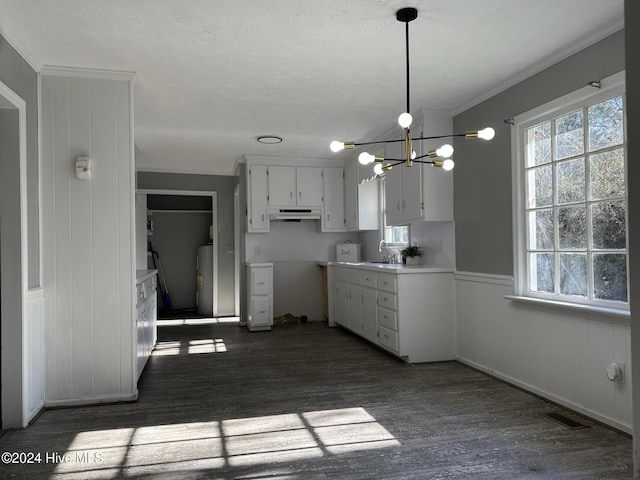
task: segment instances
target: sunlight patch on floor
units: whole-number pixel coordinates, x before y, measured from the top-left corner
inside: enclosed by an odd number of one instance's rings
[[[56,470],[57,478],[81,478],[82,472],[91,471],[103,478],[118,478],[122,476],[151,475],[169,471],[188,471],[258,465],[268,466],[364,450],[396,447],[401,443],[371,415],[363,407],[230,419],[219,421],[181,423],[83,432],[77,434],[66,453],[72,461],[59,464]],[[199,348],[215,346],[217,341],[206,339],[190,346]],[[288,472],[282,471],[278,478],[286,479]]]

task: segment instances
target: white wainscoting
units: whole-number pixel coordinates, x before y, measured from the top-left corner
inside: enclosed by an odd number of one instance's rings
[[[46,406],[128,400],[136,397],[134,351],[135,346],[134,301],[134,252],[133,195],[134,179],[132,141],[132,94],[130,81],[106,78],[94,78],[74,69],[78,78],[67,78],[54,71],[41,77],[42,109],[43,278],[45,309],[45,346],[46,350],[45,383],[45,402]],[[77,179],[74,173],[75,158],[80,155],[91,156],[91,180]]]
[[[24,410],[26,413],[26,423],[32,420],[44,406],[44,294],[42,288],[37,288],[28,290],[27,301],[27,310],[25,330],[26,352],[26,360],[25,364],[26,378],[26,388],[25,395],[26,407]]]
[[[504,299],[505,295],[513,295],[514,286],[512,277],[456,272],[457,359],[462,362],[628,433],[632,432],[631,371],[630,325],[628,320],[599,318],[591,314],[563,311],[554,312]],[[606,366],[613,362],[624,364],[623,382],[610,382],[606,375]]]

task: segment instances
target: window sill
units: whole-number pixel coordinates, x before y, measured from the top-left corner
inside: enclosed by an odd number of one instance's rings
[[[557,314],[568,314],[574,316],[579,316],[589,320],[604,321],[629,326],[630,324],[630,312],[631,311],[590,305],[586,305],[538,298],[510,295],[506,295],[504,298],[523,305],[529,307]]]

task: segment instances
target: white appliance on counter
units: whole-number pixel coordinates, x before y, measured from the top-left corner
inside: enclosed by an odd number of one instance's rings
[[[341,262],[360,262],[360,244],[350,243],[346,243],[342,244],[337,244],[336,251],[336,261]]]
[[[197,254],[196,267],[197,281],[196,302],[198,314],[205,315],[213,315],[213,293],[214,289],[213,270],[213,244],[201,245],[197,247]]]

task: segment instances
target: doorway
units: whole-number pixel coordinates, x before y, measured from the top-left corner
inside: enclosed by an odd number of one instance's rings
[[[136,191],[137,195],[146,196],[146,218],[136,218],[137,226],[142,222],[146,224],[146,246],[151,245],[156,253],[149,257],[148,268],[155,268],[159,270],[159,302],[164,308],[161,317],[170,317],[194,310],[196,295],[211,303],[211,308],[202,305],[203,310],[215,317],[220,314],[219,305],[218,259],[217,192],[162,190],[146,189]],[[196,276],[196,247],[211,243],[210,253],[204,258],[210,258],[212,275],[210,291],[202,291],[200,287],[196,289],[200,276]],[[142,253],[138,247],[136,256],[147,255],[146,249]],[[184,235],[188,231],[194,229],[195,233]],[[137,231],[142,231],[138,226]]]
[[[14,428],[27,426],[28,421],[28,345],[25,326],[27,310],[27,238],[26,185],[26,106],[25,101],[0,81],[0,146],[2,144],[0,164],[0,377],[0,428]]]

